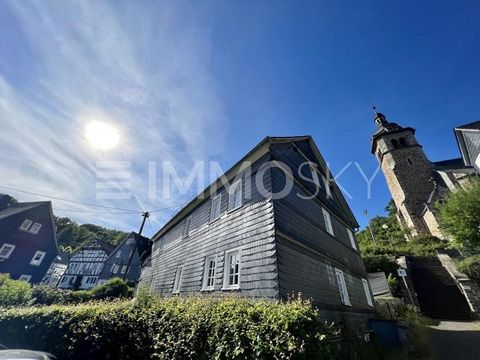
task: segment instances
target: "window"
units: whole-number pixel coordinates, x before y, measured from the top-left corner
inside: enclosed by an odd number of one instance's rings
[[[179,265],[181,266],[178,266],[176,271],[173,289],[172,293],[179,293],[180,291],[183,274],[183,270],[184,266],[183,265]]]
[[[96,277],[87,277],[86,282],[86,284],[95,284],[96,282]]]
[[[128,238],[130,239],[127,239],[126,244],[128,245],[132,245],[134,240],[132,238]]]
[[[30,282],[31,276],[32,275],[22,274],[19,278],[19,280],[27,282]]]
[[[117,250],[116,257],[117,258],[121,257],[121,250],[119,250],[118,252]]]
[[[351,306],[350,302],[347,288],[343,271],[339,270],[340,269],[335,269],[337,282],[342,304],[349,306]]]
[[[46,254],[46,253],[41,251],[37,251],[32,259],[30,263],[30,265],[38,266],[42,263],[43,259]]]
[[[413,166],[413,160],[412,162],[411,158],[407,157],[407,163],[411,166]]]
[[[121,273],[124,274],[125,274],[125,273],[127,269],[127,265],[123,265],[121,269]]]
[[[29,231],[29,232],[34,234],[38,234],[39,231],[42,226],[42,225],[38,223],[34,223],[31,227]]]
[[[5,259],[9,258],[15,247],[15,245],[4,243],[0,249],[0,257],[1,259]]]
[[[27,219],[21,224],[20,228],[21,230],[28,231],[28,230],[32,224],[33,222],[30,220]]]
[[[112,273],[115,274],[117,273],[119,269],[119,265],[115,264],[113,264],[111,270]]]
[[[392,139],[391,141],[393,148],[398,148],[398,141],[396,139]]]
[[[190,230],[192,218],[191,216],[187,218],[184,225],[183,233],[183,237],[188,237],[190,233]]]
[[[241,256],[239,248],[238,250],[233,250],[225,252],[224,275],[224,282],[223,289],[238,289],[240,285],[240,270]]]
[[[401,146],[407,146],[407,144],[405,138],[401,137],[399,140]]]
[[[369,287],[368,282],[366,279],[362,279],[363,286],[366,298],[368,305],[373,307],[373,304]]]
[[[229,210],[237,209],[237,208],[241,207],[242,203],[242,183],[241,179],[240,179],[230,186],[229,191]]]
[[[333,228],[330,215],[328,211],[326,209],[322,208],[323,215],[325,223],[326,231],[333,236],[334,234]]]
[[[347,232],[351,243],[352,249],[353,247],[356,251],[357,249],[357,248],[354,236],[352,231],[348,228],[347,227]]]
[[[212,199],[211,211],[210,218],[210,222],[212,222],[217,219],[220,215],[221,211],[221,194],[219,194]]]
[[[332,198],[331,187],[330,181],[328,180],[324,177],[323,176],[324,186],[325,184],[326,194],[327,198]]]
[[[206,258],[204,268],[204,272],[202,290],[213,290],[214,288],[216,269],[216,256],[210,256]]]

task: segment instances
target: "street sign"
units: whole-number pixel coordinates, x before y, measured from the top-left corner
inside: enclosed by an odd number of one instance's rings
[[[406,269],[402,268],[398,268],[397,270],[398,276],[402,277],[406,277],[407,275]]]

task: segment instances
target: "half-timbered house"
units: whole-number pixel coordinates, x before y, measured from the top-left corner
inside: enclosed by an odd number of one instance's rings
[[[141,285],[149,288],[151,292],[167,295],[179,295],[234,293],[241,296],[282,300],[301,293],[303,297],[311,299],[321,310],[326,319],[336,320],[345,319],[362,322],[372,315],[374,308],[364,266],[357,247],[355,232],[359,225],[310,135],[298,137],[267,137],[242,159],[183,208],[154,235],[152,253],[145,264],[150,266],[141,278]]]
[[[67,268],[57,287],[67,289],[89,289],[96,286],[101,272],[103,270],[105,261],[114,250],[115,246],[100,240],[94,240],[85,246],[79,249],[70,256]]]

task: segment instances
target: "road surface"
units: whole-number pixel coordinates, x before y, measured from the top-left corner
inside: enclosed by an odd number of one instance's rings
[[[438,324],[430,326],[431,330],[431,360],[464,360],[480,359],[480,322],[439,321]]]

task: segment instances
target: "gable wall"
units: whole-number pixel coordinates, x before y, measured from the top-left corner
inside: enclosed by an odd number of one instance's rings
[[[58,250],[55,241],[54,232],[51,215],[50,207],[46,205],[34,208],[7,218],[0,221],[0,248],[5,242],[16,246],[9,258],[0,262],[0,273],[9,273],[13,279],[17,279],[23,274],[28,275],[32,275],[30,282],[35,283],[40,283],[52,262],[58,254]],[[25,218],[43,225],[37,234],[33,234],[19,229]],[[29,265],[37,251],[42,251],[47,253],[39,266]]]

